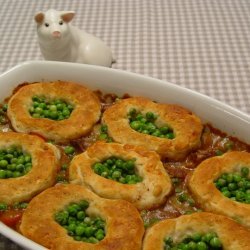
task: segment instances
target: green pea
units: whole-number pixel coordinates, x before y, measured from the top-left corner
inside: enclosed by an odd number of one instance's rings
[[[218,150],[215,151],[216,156],[220,156],[224,154],[223,153],[222,151],[218,149]]]
[[[49,110],[52,111],[57,111],[57,106],[55,105],[50,105]]]
[[[126,179],[124,177],[120,177],[119,180],[119,182],[125,184],[126,183]]]
[[[69,223],[68,230],[68,231],[75,232],[76,228],[76,224],[74,223]]]
[[[174,137],[174,133],[169,133],[165,136],[169,139],[174,139],[175,135]]]
[[[113,177],[115,179],[120,177],[121,176],[121,172],[119,171],[114,171],[112,175],[112,179]]]
[[[126,165],[126,169],[130,169],[128,170],[134,169],[134,161],[132,160],[128,160],[125,165]]]
[[[0,170],[0,179],[2,179],[6,178],[6,171],[4,170]]]
[[[202,241],[205,242],[209,243],[210,241],[214,236],[214,234],[212,233],[208,233],[206,234],[202,237]]]
[[[88,201],[84,200],[83,200],[79,202],[79,207],[80,205],[81,209],[86,209],[90,206],[89,205]]]
[[[193,250],[195,250],[197,245],[194,241],[192,241],[188,243],[188,249]]]
[[[207,250],[208,248],[205,242],[200,241],[200,242],[197,243],[197,250]]]
[[[6,112],[8,108],[8,104],[6,103],[2,106],[2,110],[5,112]]]
[[[70,115],[70,111],[68,109],[64,108],[62,112],[62,115],[66,117]]]
[[[236,191],[236,197],[235,197],[237,201],[241,201],[244,200],[245,196],[245,193],[241,191]]]
[[[31,156],[30,155],[26,155],[24,159],[24,162],[28,163],[31,162]]]
[[[62,103],[58,103],[56,106],[57,110],[63,110],[64,105]]]
[[[67,107],[71,112],[74,108],[71,104],[68,104]]]
[[[35,113],[31,116],[34,118],[40,118],[40,114],[36,113]]]
[[[78,209],[73,205],[72,205],[68,207],[67,210],[70,215],[76,215],[78,211]]]
[[[126,183],[129,184],[135,184],[138,183],[134,180],[130,180]]]
[[[180,184],[180,179],[176,177],[172,177],[174,178],[171,178],[173,184],[176,185]]]
[[[2,168],[6,168],[7,164],[8,166],[8,161],[6,160],[1,160],[0,163],[0,167]]]
[[[9,159],[9,160],[13,158],[14,157],[13,154],[6,154],[5,157],[5,159]]]
[[[94,232],[94,231],[93,227],[89,226],[91,227],[87,227],[85,230],[85,235],[88,237],[92,236]]]
[[[137,121],[132,121],[130,124],[131,128],[136,129],[134,130],[138,130],[141,126],[141,122]]]
[[[104,237],[104,234],[102,233],[97,233],[95,236],[97,240],[101,241]]]
[[[180,202],[183,202],[188,200],[188,198],[187,194],[183,193],[184,194],[180,194],[177,198]]]
[[[12,171],[6,170],[6,178],[12,178],[13,176],[13,175]]]
[[[104,177],[108,177],[108,172],[105,171],[101,173],[101,176]],[[113,178],[115,178],[114,176]]]
[[[98,243],[99,242],[98,239],[94,238],[95,237],[90,237],[89,240],[90,243]]]
[[[170,247],[173,243],[173,239],[170,237],[166,237],[164,240],[165,244],[170,245]]]
[[[19,164],[16,166],[16,170],[21,172],[24,171],[25,167],[23,164]]]
[[[35,108],[39,106],[39,102],[35,101],[33,103],[33,107]]]
[[[153,136],[159,137],[161,134],[159,130],[157,130],[153,132],[152,135]]]
[[[63,170],[67,170],[68,168],[68,164],[64,163],[63,165],[62,163],[61,169]]]
[[[122,160],[121,159],[117,159],[115,162],[115,164],[118,168],[122,168],[124,164]]]
[[[234,173],[233,176],[233,181],[237,183],[241,181],[242,178],[240,174],[236,173]]]
[[[188,204],[193,207],[194,205],[195,207],[195,203],[194,199],[190,198],[188,198],[187,201]]]
[[[100,129],[102,133],[107,133],[108,131],[108,126],[104,124],[100,126],[102,127]]]
[[[43,109],[38,106],[38,107],[35,108],[34,112],[40,114],[44,113],[43,112]]]
[[[79,211],[77,214],[77,219],[82,220],[85,218],[85,212],[83,211]]]
[[[84,222],[88,225],[92,224],[91,223],[91,221],[90,217],[85,217]]]
[[[7,204],[3,203],[0,203],[0,211],[6,211],[8,208]]]
[[[55,216],[55,220],[61,225],[66,225],[68,218],[69,215],[67,211],[61,211],[63,212],[58,212]]]
[[[7,167],[8,170],[14,171],[16,168],[16,164],[8,164]]]
[[[228,191],[222,191],[222,194],[227,197],[230,197],[231,195],[230,191],[226,190]]]
[[[23,202],[19,203],[19,204],[18,208],[21,209],[26,209],[28,207],[28,203],[26,202]]]
[[[196,242],[199,242],[201,239],[202,235],[200,233],[197,233],[193,234],[191,238]]]
[[[151,122],[147,124],[147,129],[151,135],[153,133],[156,131],[156,126],[152,123]]]
[[[237,188],[237,184],[235,183],[229,183],[228,186],[228,188],[230,191],[238,189]]]
[[[77,236],[81,236],[85,233],[87,232],[84,230],[88,230],[83,227],[84,226],[78,225],[80,226],[76,226],[75,231],[75,232]]]
[[[49,116],[51,119],[57,119],[58,118],[58,114],[57,111],[50,111]]]
[[[169,127],[166,126],[164,127],[159,128],[160,132],[163,134],[167,134],[169,131]]]
[[[228,176],[226,178],[228,183],[233,182],[233,175],[234,174],[230,173],[226,175]]]
[[[221,247],[222,246],[221,242],[218,237],[214,237],[209,241],[211,242],[209,242],[212,247],[217,248]]]
[[[247,177],[249,174],[249,168],[245,167],[241,168],[241,173],[243,177]]]
[[[129,116],[134,116],[138,113],[137,112],[135,108],[131,108],[129,111]]]
[[[76,153],[75,152],[75,148],[71,146],[67,146],[64,148],[64,152],[69,155],[72,154]]]
[[[225,179],[221,178],[217,180],[217,183],[218,187],[222,187],[226,185],[226,183],[227,183]]]
[[[74,236],[74,240],[79,241],[81,241],[81,236]]]
[[[46,104],[45,103],[41,103],[37,106],[43,110],[46,108]]]

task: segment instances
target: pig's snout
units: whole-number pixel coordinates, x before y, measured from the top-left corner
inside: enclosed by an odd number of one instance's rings
[[[54,31],[53,33],[52,31],[52,36],[56,38],[60,38],[61,36],[61,32],[59,31]]]

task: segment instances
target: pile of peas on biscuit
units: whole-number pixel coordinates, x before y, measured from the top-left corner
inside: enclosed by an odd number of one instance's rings
[[[105,178],[113,180],[119,182],[123,184],[135,184],[142,181],[142,177],[136,174],[135,169],[135,159],[127,160],[125,160],[121,158],[114,157],[110,157],[102,162],[98,162],[93,165],[93,169],[96,174],[100,175]]]
[[[42,96],[33,96],[32,98],[33,104],[32,102],[32,107],[30,107],[29,112],[33,118],[46,118],[54,120],[62,120],[67,119],[71,116],[70,115],[74,108],[72,105],[61,99],[57,99],[49,100]]]
[[[31,155],[25,152],[24,153],[22,149],[20,146],[16,146],[12,146],[7,148],[0,149],[0,179],[3,179],[20,177],[26,174],[31,170],[32,166],[32,160]]]
[[[217,188],[221,191],[223,195],[229,198],[234,201],[250,204],[250,185],[249,172],[249,168],[247,167],[242,167],[240,171],[241,172],[228,173],[224,173],[216,180],[214,182]]]
[[[157,127],[155,123],[156,119],[157,119],[157,115],[152,112],[148,112],[144,115],[133,108],[133,109],[130,110],[128,115],[130,127],[140,133],[141,133],[167,139],[172,139],[175,137],[173,131],[170,127],[166,125],[161,127]]]
[[[204,234],[198,233],[196,233],[183,239],[181,243],[174,244],[173,239],[170,237],[165,238],[164,241],[164,250],[222,250],[222,244],[216,233],[208,233]]]
[[[57,223],[58,223],[66,229],[68,234],[72,237],[77,241],[81,241],[91,243],[97,243],[102,240],[105,236],[105,222],[102,218],[98,217],[89,217],[86,212],[86,210],[89,206],[89,203],[85,200],[83,200],[78,203],[74,203],[70,204],[63,210],[56,213],[54,217]]]

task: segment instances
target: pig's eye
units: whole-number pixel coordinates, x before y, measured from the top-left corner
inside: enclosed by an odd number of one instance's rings
[[[60,20],[59,25],[63,25],[63,21],[61,21]]]
[[[47,23],[44,24],[46,25],[44,26],[49,27],[49,24]]]

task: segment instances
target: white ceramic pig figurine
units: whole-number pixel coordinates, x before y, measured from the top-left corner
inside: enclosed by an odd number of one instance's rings
[[[46,60],[59,61],[75,62],[80,63],[91,64],[103,66],[110,67],[114,60],[111,49],[100,39],[92,35],[85,32],[70,24],[75,14],[73,11],[59,11],[51,9],[43,13],[43,12],[37,13],[34,18],[37,24],[38,39],[41,51],[43,55]]]

